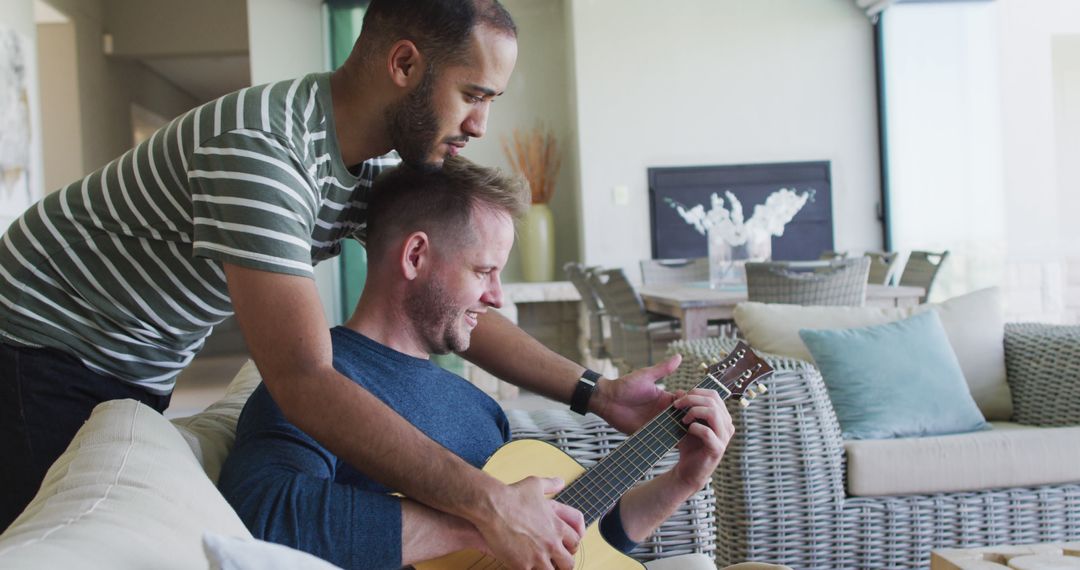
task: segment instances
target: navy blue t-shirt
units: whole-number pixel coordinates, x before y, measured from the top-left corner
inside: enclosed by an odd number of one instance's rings
[[[394,491],[364,475],[362,466],[352,467],[286,420],[264,385],[258,386],[245,406],[238,421],[235,447],[224,464],[219,482],[219,488],[255,537],[301,549],[345,568],[399,568],[401,564],[401,500],[389,494]],[[411,357],[380,344],[350,329],[338,327],[331,329],[334,368],[372,393],[435,441],[477,467],[482,467],[489,457],[511,437],[507,418],[497,403],[473,385],[427,360]],[[602,534],[615,547],[627,552],[636,545],[626,537],[616,507],[601,523]]]

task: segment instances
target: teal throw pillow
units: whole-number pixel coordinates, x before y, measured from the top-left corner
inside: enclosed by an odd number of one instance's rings
[[[936,311],[926,311],[906,319],[870,327],[833,330],[801,329],[799,333],[821,372],[845,439],[879,439],[949,434],[981,430],[989,427],[973,400],[959,364]]]

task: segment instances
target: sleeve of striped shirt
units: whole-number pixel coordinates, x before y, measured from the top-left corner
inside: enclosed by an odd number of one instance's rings
[[[363,164],[359,179],[361,188],[357,189],[365,203],[369,200],[370,191],[374,182],[382,172],[395,168],[401,164],[401,160],[396,150],[387,154],[367,160]],[[358,242],[366,248],[367,230],[365,223],[352,232],[350,237]]]
[[[254,269],[312,277],[311,238],[319,202],[313,181],[301,162],[285,142],[261,131],[240,129],[225,133],[202,143],[192,154],[188,171],[193,203],[193,254]]]

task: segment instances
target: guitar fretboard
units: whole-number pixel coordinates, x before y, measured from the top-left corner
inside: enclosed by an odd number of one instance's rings
[[[609,511],[623,494],[631,488],[677,444],[688,431],[688,426],[682,422],[687,411],[671,406],[629,437],[613,451],[557,495],[555,499],[579,510],[583,515],[587,527]],[[719,391],[724,396],[731,394],[711,373],[697,387]]]

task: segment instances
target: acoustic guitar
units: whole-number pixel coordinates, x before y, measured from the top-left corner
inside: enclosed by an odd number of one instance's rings
[[[504,445],[487,461],[483,470],[505,483],[517,482],[529,476],[561,477],[568,485],[553,498],[575,508],[583,514],[587,530],[575,555],[575,570],[595,570],[644,569],[643,565],[607,544],[599,532],[599,519],[688,433],[688,427],[681,422],[687,412],[671,406],[633,434],[595,465],[587,470],[559,449],[545,442],[534,440],[517,440]],[[696,387],[716,390],[724,400],[738,397],[743,405],[747,405],[747,399],[766,392],[766,387],[760,382],[773,373],[772,368],[757,356],[745,343],[740,342],[726,358],[703,365],[704,378]],[[475,550],[465,550],[415,565],[416,570],[441,570],[492,569],[504,567],[495,558]]]

